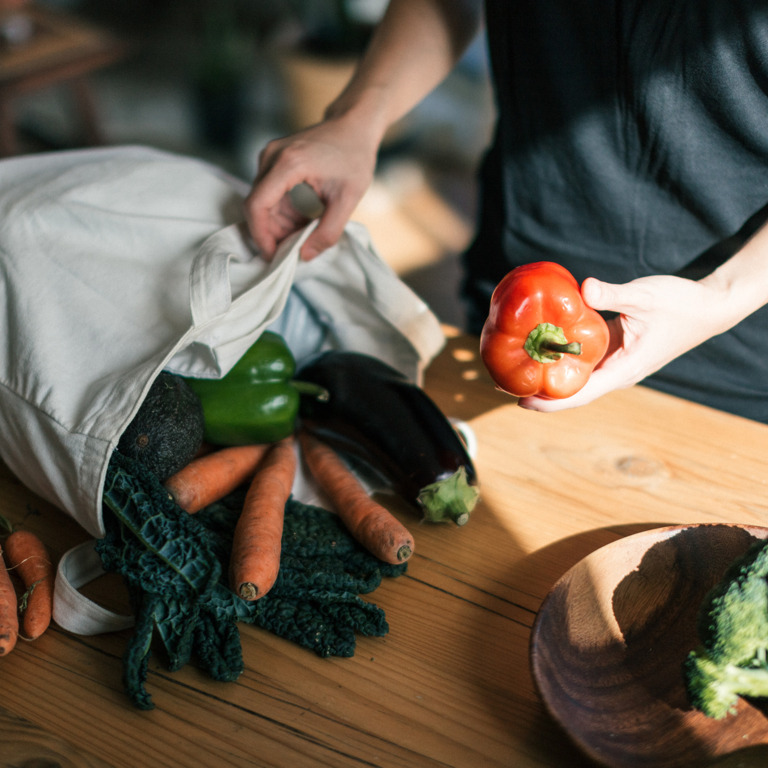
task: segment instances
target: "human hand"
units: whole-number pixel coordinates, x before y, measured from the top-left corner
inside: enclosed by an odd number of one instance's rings
[[[557,400],[534,396],[520,399],[519,405],[530,410],[553,412],[586,404],[613,390],[629,387],[641,381],[674,359],[730,326],[717,313],[719,293],[707,284],[676,277],[659,275],[640,278],[625,284],[609,284],[590,277],[583,282],[582,295],[586,304],[594,309],[615,312],[619,315],[608,322],[611,339],[608,351],[583,388],[571,397]]]
[[[376,162],[377,140],[341,120],[328,120],[294,135],[270,142],[261,153],[259,170],[252,189],[245,202],[246,219],[252,236],[262,256],[271,259],[280,241],[304,227],[310,220],[305,213],[298,210],[290,195],[292,189],[303,182],[314,191],[323,207],[317,226],[302,245],[301,258],[309,260],[337,242],[354,209],[372,181]]]

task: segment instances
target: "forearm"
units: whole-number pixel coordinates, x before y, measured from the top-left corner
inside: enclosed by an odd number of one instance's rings
[[[328,118],[352,121],[368,132],[374,141],[379,141],[388,127],[408,112],[446,77],[478,30],[482,11],[481,0],[391,0],[388,7],[354,76],[343,92],[328,108],[326,114]]]
[[[718,297],[716,305],[711,308],[713,321],[716,325],[712,335],[725,331],[734,326],[763,306],[768,303],[768,225],[764,225],[749,241],[726,262],[699,282],[712,291]]]
[[[378,147],[388,127],[412,108],[447,75],[477,31],[481,17],[482,0],[391,0],[355,75],[342,93],[327,109],[325,120],[296,134],[269,142],[260,155],[259,172],[244,207],[251,234],[262,256],[270,259],[280,242],[306,224],[306,220],[291,202],[288,193],[297,184],[304,183],[312,188],[325,207],[317,225],[301,247],[302,258],[310,259],[337,242],[349,217],[370,183],[375,169]]]

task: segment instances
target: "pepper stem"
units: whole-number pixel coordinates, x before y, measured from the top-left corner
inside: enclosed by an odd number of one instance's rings
[[[542,363],[551,363],[561,359],[564,354],[581,355],[581,343],[568,341],[562,328],[550,323],[539,323],[529,334],[524,344],[524,349],[533,360]]]
[[[310,397],[322,402],[328,402],[330,395],[328,390],[320,385],[311,382],[307,382],[296,380],[291,380],[291,384],[299,393],[302,396]]]

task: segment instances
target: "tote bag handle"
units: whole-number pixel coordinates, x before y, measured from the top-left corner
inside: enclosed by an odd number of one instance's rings
[[[95,541],[87,541],[67,551],[59,561],[54,588],[53,619],[60,627],[79,635],[93,635],[117,631],[131,627],[134,623],[134,616],[120,614],[105,608],[83,594],[79,589],[105,573],[100,557],[94,548]]]

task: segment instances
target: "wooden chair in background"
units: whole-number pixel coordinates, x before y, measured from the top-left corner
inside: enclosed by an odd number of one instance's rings
[[[0,12],[0,25],[19,25],[23,28],[17,40],[10,26],[0,40],[0,156],[12,156],[20,151],[14,107],[14,102],[22,95],[56,85],[63,85],[71,92],[74,107],[81,124],[84,144],[97,145],[104,141],[88,80],[88,75],[119,60],[125,53],[125,46],[110,33],[61,12],[34,5],[23,4],[18,10]]]

